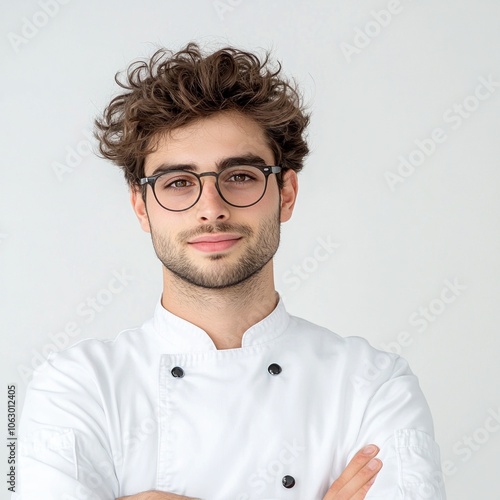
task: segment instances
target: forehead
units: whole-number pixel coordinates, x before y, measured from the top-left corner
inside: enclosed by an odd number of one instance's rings
[[[200,119],[187,125],[158,136],[155,151],[149,154],[145,160],[145,174],[149,175],[158,165],[172,164],[192,165],[201,170],[208,170],[216,164],[228,158],[252,154],[260,157],[268,164],[273,164],[274,156],[268,142],[263,128],[254,120],[237,112],[224,112]]]

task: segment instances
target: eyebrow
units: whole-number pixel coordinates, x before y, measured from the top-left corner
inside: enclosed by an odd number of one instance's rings
[[[216,172],[228,167],[240,165],[254,165],[263,166],[267,164],[263,158],[257,155],[251,153],[240,156],[228,157],[223,159],[216,163]],[[174,170],[192,171],[194,172],[198,170],[197,166],[193,164],[177,164],[163,163],[155,168],[151,175],[152,176]]]

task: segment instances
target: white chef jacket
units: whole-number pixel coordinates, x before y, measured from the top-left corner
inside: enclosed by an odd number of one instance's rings
[[[150,490],[159,490],[207,500],[320,500],[357,450],[372,442],[378,445],[384,465],[366,499],[445,500],[438,447],[434,441],[431,414],[415,377],[402,357],[376,350],[359,337],[342,338],[328,330],[288,314],[281,300],[273,312],[244,333],[241,348],[218,350],[206,332],[165,310],[159,303],[152,319],[139,328],[124,331],[111,341],[87,339],[51,357],[36,372],[28,388],[21,424],[20,462],[18,490],[12,498],[18,500],[109,500]]]

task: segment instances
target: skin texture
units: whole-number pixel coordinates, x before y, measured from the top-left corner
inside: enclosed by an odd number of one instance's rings
[[[213,177],[205,177],[202,196],[195,206],[183,212],[170,212],[161,207],[154,198],[151,187],[147,188],[145,202],[137,189],[131,191],[131,201],[142,228],[151,233],[154,247],[161,261],[164,261],[162,305],[171,312],[203,329],[210,336],[217,348],[222,349],[240,347],[243,334],[248,328],[270,314],[277,304],[277,298],[274,283],[272,258],[279,244],[279,224],[288,221],[292,214],[298,188],[296,172],[288,171],[284,176],[285,184],[280,193],[275,175],[270,176],[265,196],[255,205],[245,208],[236,208],[225,203],[218,194]],[[222,161],[251,154],[260,158],[268,165],[274,165],[275,160],[261,128],[250,119],[235,113],[220,113],[175,130],[159,139],[157,149],[145,159],[145,175],[150,176],[162,165],[191,165],[196,172],[217,171],[217,167]],[[220,227],[229,229],[229,234],[240,238],[230,249],[217,252],[202,252],[188,242],[195,236],[217,233]]]
[[[202,195],[197,204],[185,212],[171,212],[164,209],[157,202],[149,185],[144,200],[140,191],[131,189],[131,202],[143,230],[150,233],[156,253],[163,265],[163,287],[162,304],[167,310],[201,328],[208,334],[218,349],[241,348],[241,339],[247,329],[271,313],[278,299],[274,284],[272,259],[279,245],[280,224],[289,220],[292,215],[298,190],[297,175],[291,170],[283,175],[284,184],[280,192],[275,175],[270,176],[265,196],[255,205],[245,208],[232,207],[223,201],[216,190],[213,176],[204,177]],[[156,150],[147,157],[145,163],[145,176],[151,176],[160,168],[183,165],[198,173],[216,171],[222,162],[232,158],[251,155],[261,158],[264,164],[275,165],[275,160],[262,130],[257,123],[238,113],[225,111],[200,120],[159,137]],[[324,500],[363,500],[382,464],[378,459],[374,459],[379,450],[374,445],[369,452],[359,451],[325,495]],[[132,500],[180,500],[188,498],[170,493],[150,491],[120,498]],[[216,234],[234,240],[231,244],[200,249],[195,240]]]

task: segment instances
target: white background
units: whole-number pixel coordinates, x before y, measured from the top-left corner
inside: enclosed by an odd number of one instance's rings
[[[86,337],[112,338],[122,329],[139,324],[150,316],[161,292],[160,270],[147,235],[141,232],[129,206],[126,185],[118,169],[89,153],[88,137],[93,120],[117,89],[112,76],[137,58],[150,55],[160,45],[176,50],[192,39],[213,48],[227,44],[261,52],[268,48],[302,87],[312,112],[310,143],[312,152],[300,177],[300,198],[292,221],[284,225],[282,246],[276,258],[277,285],[290,312],[325,326],[344,336],[363,335],[375,346],[401,351],[417,374],[432,410],[446,473],[448,495],[451,500],[499,499],[500,433],[500,391],[499,282],[500,84],[500,0],[373,0],[357,1],[223,0],[143,1],[48,0],[32,1],[3,1],[0,21],[1,81],[1,177],[0,218],[2,383],[1,436],[7,433],[6,385],[17,384],[18,408],[22,403],[30,371],[50,349],[59,349]],[[399,157],[410,158],[419,164],[391,189],[385,173],[398,174]],[[429,138],[437,127],[447,139],[419,154],[416,142]],[[112,295],[106,289],[115,272],[125,275],[122,291]],[[327,257],[315,251],[322,241],[335,243]],[[479,88],[480,101],[474,95],[482,79],[493,81],[491,91]],[[461,288],[443,293],[449,304],[439,299],[448,280]],[[96,298],[99,311],[89,312],[88,299]],[[382,25],[377,11],[393,9]],[[6,485],[2,479],[0,498],[7,498]],[[1,462],[7,471],[4,440]],[[461,118],[455,105],[465,106]]]

